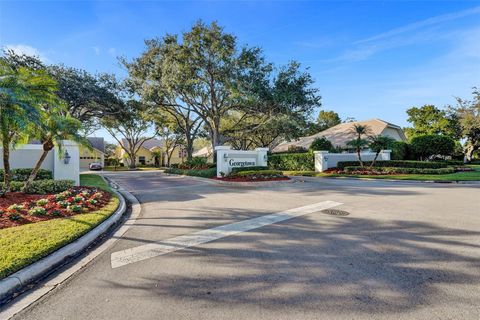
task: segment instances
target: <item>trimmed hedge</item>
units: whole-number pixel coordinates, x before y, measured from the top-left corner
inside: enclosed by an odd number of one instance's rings
[[[259,176],[283,176],[283,172],[279,170],[251,170],[246,171],[242,171],[235,173],[233,173],[229,176],[243,177],[254,176],[258,175]]]
[[[74,186],[74,181],[70,180],[35,180],[25,192],[31,194],[45,194],[62,192]],[[11,192],[18,192],[22,191],[25,182],[17,181],[11,181]],[[0,184],[0,189],[4,189],[4,184],[2,181]]]
[[[184,175],[201,177],[208,178],[215,177],[216,175],[216,168],[204,169],[197,170],[195,169],[183,169],[173,168],[169,168],[165,170],[165,173],[176,174]]]
[[[20,168],[16,169],[13,169],[9,172],[11,172],[11,181],[26,181],[30,175],[33,170],[34,169],[28,168]],[[53,179],[53,176],[51,171],[43,169],[40,169],[37,174],[35,180],[49,180]],[[0,177],[3,182],[4,176],[4,169],[0,169]]]
[[[268,157],[268,164],[269,168],[276,170],[301,171],[311,171],[315,170],[314,165],[314,155],[311,151],[307,153],[297,153],[277,154],[273,154]]]
[[[454,168],[450,167],[444,168],[422,168],[400,167],[375,167],[371,169],[365,167],[363,168],[359,166],[348,166],[343,169],[345,173],[354,173],[358,171],[367,171],[367,172],[372,170],[379,173],[392,174],[449,174],[455,172]]]
[[[448,167],[448,163],[444,162],[433,162],[415,161],[411,161],[391,160],[389,161],[385,160],[377,161],[375,167],[390,167],[413,168],[426,168],[433,169],[444,168]],[[337,163],[337,169],[343,169],[346,167],[353,167],[360,166],[360,163],[357,161],[342,161]],[[363,161],[367,164],[371,161]]]
[[[231,172],[232,174],[245,171],[259,171],[268,170],[268,167],[266,166],[253,166],[249,167],[238,167],[232,168]]]

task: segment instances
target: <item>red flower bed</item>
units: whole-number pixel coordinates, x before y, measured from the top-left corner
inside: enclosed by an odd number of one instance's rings
[[[221,178],[215,177],[211,179],[213,179],[222,181],[241,182],[252,182],[271,181],[281,181],[290,180],[290,178],[286,177],[280,177],[264,178],[242,177],[238,177],[232,176],[234,177],[227,177]]]
[[[77,214],[86,213],[97,210],[108,204],[111,198],[111,194],[96,188],[82,187],[76,187],[60,193],[48,195],[26,195],[22,193],[10,193],[4,198],[0,198],[0,229],[5,228],[52,219],[71,216]]]

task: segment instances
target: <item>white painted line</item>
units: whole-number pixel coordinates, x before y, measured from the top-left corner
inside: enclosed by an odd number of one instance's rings
[[[186,248],[191,247],[258,228],[311,213],[341,205],[342,203],[331,201],[324,201],[318,203],[287,210],[282,212],[266,215],[201,231],[190,234],[176,237],[155,243],[148,244],[112,253],[111,256],[111,264],[112,268],[116,268],[133,263],[155,257]]]

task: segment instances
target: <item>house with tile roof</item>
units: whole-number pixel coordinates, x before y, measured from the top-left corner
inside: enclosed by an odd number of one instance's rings
[[[335,147],[345,148],[348,141],[355,139],[356,136],[353,129],[354,125],[366,125],[369,129],[369,135],[381,135],[390,137],[397,141],[407,141],[406,137],[401,127],[386,121],[379,119],[370,119],[372,120],[342,123],[313,135],[302,137],[296,140],[288,142],[286,141],[281,143],[271,151],[274,152],[287,152],[291,146],[301,147],[308,149],[314,140],[317,138],[323,137],[330,141]]]
[[[155,139],[147,139],[143,144],[138,151],[136,157],[136,165],[159,166],[165,166],[167,162],[166,155],[165,144],[163,140]],[[177,146],[173,152],[170,160],[170,164],[182,163],[186,158],[186,153],[184,149]],[[130,160],[127,156],[125,150],[120,146],[118,146],[116,152],[118,157],[123,165],[128,166]],[[122,139],[122,144],[126,146],[128,143],[126,139]],[[160,156],[158,155],[160,152]]]

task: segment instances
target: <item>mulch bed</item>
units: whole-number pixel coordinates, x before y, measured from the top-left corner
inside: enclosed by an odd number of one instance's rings
[[[111,193],[96,188],[84,187],[75,187],[61,193],[46,195],[33,195],[16,192],[8,193],[6,197],[0,198],[0,229],[6,228],[53,219],[68,217],[97,210],[103,207],[109,203],[111,199]],[[11,206],[16,204],[21,205],[21,208],[16,209],[12,209]],[[41,199],[45,199],[49,201],[44,204],[37,203]],[[35,209],[45,212],[36,213],[28,212]]]
[[[289,180],[291,179],[287,177],[267,178],[259,178],[253,179],[246,177],[229,177],[221,178],[215,177],[211,179],[213,179],[221,181],[238,182],[257,182],[276,181],[282,181]]]

